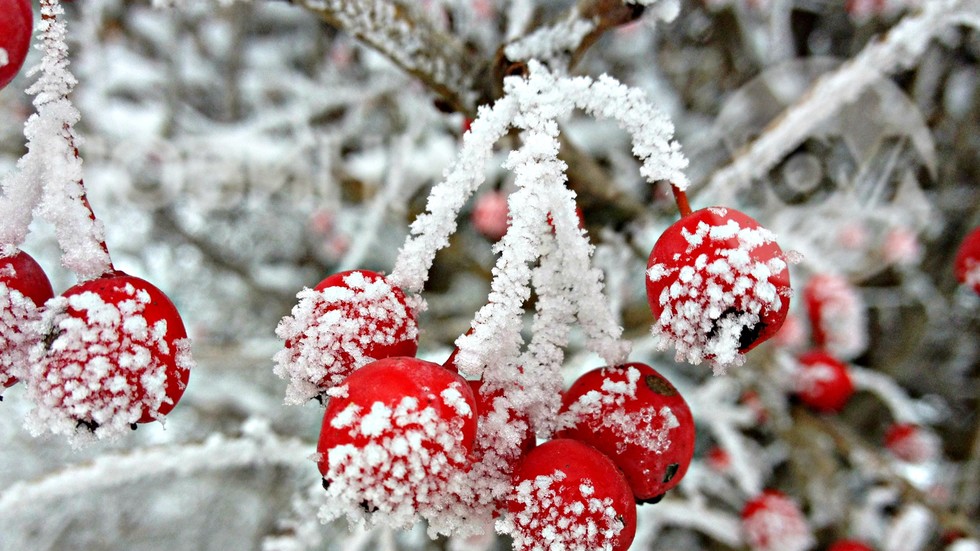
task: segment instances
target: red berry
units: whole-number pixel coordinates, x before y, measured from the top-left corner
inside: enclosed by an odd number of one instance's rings
[[[767,490],[748,501],[742,511],[743,530],[746,541],[753,551],[803,551],[815,545],[814,537],[803,514],[795,503],[779,491]]]
[[[434,363],[407,357],[392,357],[370,363],[355,371],[338,387],[330,391],[318,445],[318,466],[329,495],[333,514],[339,516],[361,507],[384,516],[392,525],[407,526],[422,516],[434,515],[445,506],[446,492],[453,477],[468,465],[468,456],[472,452],[477,428],[477,404],[466,380]]]
[[[958,249],[954,262],[954,271],[958,281],[970,287],[978,294],[980,294],[980,226],[972,230],[964,239]]]
[[[897,423],[890,426],[885,435],[885,447],[898,459],[911,463],[924,463],[932,460],[939,456],[941,444],[937,436],[916,424],[908,423]]]
[[[714,470],[721,473],[727,472],[731,466],[731,458],[727,452],[721,447],[715,446],[708,451],[706,459],[709,466]]]
[[[695,425],[688,405],[673,385],[650,366],[640,363],[631,363],[613,367],[604,367],[590,371],[577,379],[563,397],[562,412],[568,412],[571,427],[560,432],[562,437],[577,439],[594,447],[611,458],[623,472],[639,502],[658,500],[665,492],[677,485],[687,472],[694,452]]]
[[[874,551],[874,549],[856,540],[839,540],[831,545],[826,551]]]
[[[25,60],[30,47],[31,38],[33,30],[33,14],[30,0],[0,0],[0,90],[10,83],[19,71]]]
[[[502,390],[487,391],[483,388],[484,384],[482,380],[473,380],[468,382],[476,401],[480,426],[491,425],[498,433],[507,432],[505,438],[514,440],[521,452],[525,454],[536,446],[535,433],[530,424],[529,418],[509,409],[502,409],[498,411],[494,406],[495,402],[504,396]],[[519,432],[514,430],[518,420],[523,427]],[[482,442],[477,442],[477,450],[481,447]],[[502,411],[507,413],[507,417],[503,419]]]
[[[540,445],[529,453],[514,475],[514,487],[508,501],[509,518],[500,524],[513,537],[515,550],[545,550],[590,551],[599,549],[617,551],[628,549],[636,533],[636,507],[630,487],[613,461],[589,445],[571,439],[556,439]]]
[[[342,381],[355,370],[374,360],[397,356],[413,356],[417,350],[418,331],[414,312],[407,305],[404,293],[392,285],[379,273],[363,270],[340,272],[323,280],[313,289],[305,289],[298,294],[299,302],[288,316],[284,317],[277,328],[277,335],[285,340],[285,348],[276,354],[276,374],[289,381],[286,398],[287,403],[299,404],[319,396]]]
[[[471,217],[472,223],[476,231],[488,239],[494,241],[501,239],[505,234],[509,225],[509,214],[507,194],[501,191],[490,191],[477,197]]]
[[[36,333],[28,328],[30,324],[40,320],[40,307],[49,299],[53,297],[53,290],[47,277],[40,265],[29,255],[21,250],[14,255],[0,258],[0,391],[15,384],[18,380],[14,373],[27,368],[30,349],[36,341]]]
[[[657,241],[649,257],[646,286],[649,305],[656,320],[653,329],[662,350],[673,344],[678,359],[697,364],[706,359],[714,362],[716,370],[744,362],[744,354],[776,333],[787,315],[789,304],[789,273],[782,252],[771,233],[745,214],[733,209],[712,207],[690,213],[668,228]]]
[[[826,412],[833,412],[840,411],[850,398],[854,391],[854,386],[847,366],[832,356],[822,351],[811,351],[801,355],[798,359],[799,368],[796,374],[796,392],[803,403],[817,411]]]
[[[804,302],[810,319],[814,343],[839,358],[846,359],[853,359],[863,352],[867,346],[868,334],[866,304],[856,288],[841,276],[833,274],[820,274],[810,278],[803,291]]]
[[[87,427],[100,438],[117,434],[135,424],[161,419],[172,410],[184,392],[192,365],[189,338],[176,308],[163,292],[145,280],[117,271],[72,287],[59,297],[49,301],[43,319],[44,328],[43,341],[32,350],[33,367],[27,385],[38,407],[32,412],[32,432],[38,432],[45,427],[56,433],[74,434],[79,427]]]

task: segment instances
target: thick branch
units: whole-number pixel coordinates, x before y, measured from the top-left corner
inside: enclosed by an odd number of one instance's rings
[[[442,101],[454,110],[472,116],[475,112],[477,97],[472,76],[477,64],[467,55],[463,46],[455,36],[439,31],[410,5],[396,0],[294,0],[294,3],[314,13],[328,24],[355,37],[383,55],[408,73],[416,77],[440,97]]]

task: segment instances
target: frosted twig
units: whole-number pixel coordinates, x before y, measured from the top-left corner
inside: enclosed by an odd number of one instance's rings
[[[473,92],[473,79],[465,70],[474,70],[474,64],[467,59],[463,45],[452,35],[438,31],[412,4],[394,0],[294,0],[294,3],[308,9],[330,25],[349,33],[386,56],[402,69],[418,78],[457,111],[471,113],[475,111],[476,96]]]
[[[764,174],[796,147],[822,123],[835,114],[844,106],[858,98],[864,90],[882,76],[914,65],[924,52],[933,38],[955,25],[964,24],[975,28],[980,26],[980,0],[933,0],[922,4],[922,11],[905,18],[882,39],[870,43],[854,58],[837,69],[821,77],[800,100],[788,108],[756,139],[737,153],[732,162],[714,173],[703,192],[710,195],[720,189],[735,185],[739,181],[749,181]]]
[[[73,466],[38,480],[11,483],[0,496],[0,516],[79,495],[86,495],[93,490],[102,490],[127,484],[152,477],[175,476],[189,476],[199,472],[220,470],[255,465],[280,465],[292,467],[309,467],[311,444],[294,439],[284,439],[272,433],[261,421],[251,421],[244,428],[246,434],[236,439],[216,434],[202,443],[139,449],[129,453],[117,455],[101,455],[90,463]]]
[[[652,507],[642,507],[638,510],[643,522],[649,522],[667,526],[674,526],[695,530],[731,547],[739,547],[743,546],[741,522],[737,516],[718,510],[709,508],[699,501],[691,500],[667,499]]]
[[[31,116],[24,127],[28,152],[18,161],[17,171],[3,181],[4,194],[0,199],[0,242],[5,248],[0,254],[10,252],[6,246],[20,244],[26,236],[28,227],[35,211],[55,226],[58,241],[63,252],[62,263],[83,279],[90,279],[112,270],[112,264],[105,244],[104,229],[91,212],[82,182],[82,164],[78,154],[74,126],[80,115],[68,98],[77,80],[68,69],[69,64],[65,22],[58,20],[64,9],[57,0],[42,0],[41,5],[41,21],[38,27],[38,49],[44,52],[40,65],[31,69],[30,74],[40,73],[39,79],[26,91],[35,95],[34,104],[38,112]]]
[[[884,404],[888,408],[896,422],[904,422],[918,424],[926,423],[914,402],[902,388],[897,384],[893,378],[879,372],[855,366],[850,366],[850,374],[856,389],[870,392],[876,395]]]

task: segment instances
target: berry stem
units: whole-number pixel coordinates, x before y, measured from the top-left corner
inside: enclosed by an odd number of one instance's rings
[[[63,13],[60,4],[55,0],[41,0],[41,17],[44,24],[41,38],[45,59],[57,69],[67,73],[67,47],[64,43],[64,28],[51,30],[58,21],[58,16]],[[56,76],[61,78],[52,78],[50,83],[40,93],[35,101],[40,115],[42,106],[57,100],[67,100],[72,87],[70,74]],[[89,201],[83,179],[79,177],[77,184],[81,192],[78,199],[95,227],[98,221]],[[75,141],[73,124],[65,122],[63,126],[65,140],[75,158],[81,161],[81,156]],[[105,264],[100,275],[112,274],[115,270],[104,235],[98,235],[97,240],[99,246],[105,254]],[[42,99],[45,92],[52,93],[48,98]]]
[[[689,215],[693,212],[692,211],[685,191],[678,188],[675,184],[671,184],[671,189],[682,218]]]

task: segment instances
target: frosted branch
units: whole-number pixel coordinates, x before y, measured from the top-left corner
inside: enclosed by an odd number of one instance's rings
[[[35,481],[12,483],[0,496],[0,516],[59,500],[136,482],[147,478],[171,476],[185,477],[204,472],[260,465],[281,465],[293,467],[309,467],[311,445],[294,439],[282,439],[275,435],[261,422],[253,421],[245,425],[245,436],[231,439],[221,435],[215,435],[202,443],[142,449],[119,455],[103,454],[88,464],[77,465]]]
[[[294,0],[294,4],[299,5],[318,15],[326,23],[351,34],[388,58],[402,69],[418,78],[450,104],[456,111],[473,113],[476,96],[473,92],[473,78],[465,72],[474,65],[467,59],[464,48],[454,36],[438,31],[412,4],[393,0]]]
[[[913,66],[923,54],[932,39],[955,25],[967,25],[975,28],[980,27],[980,2],[976,0],[935,0],[922,3],[923,8],[918,14],[908,16],[892,29],[883,39],[870,43],[854,58],[837,69],[821,77],[800,100],[788,108],[755,140],[738,153],[732,162],[715,173],[707,186],[706,193],[759,177],[776,165],[786,154],[794,149],[822,123],[840,111],[842,107],[856,100],[865,90],[882,76]]]
[[[868,391],[876,395],[890,411],[895,421],[920,424],[924,421],[914,402],[895,380],[887,375],[871,370],[854,366],[850,366],[850,374],[856,389]]]

